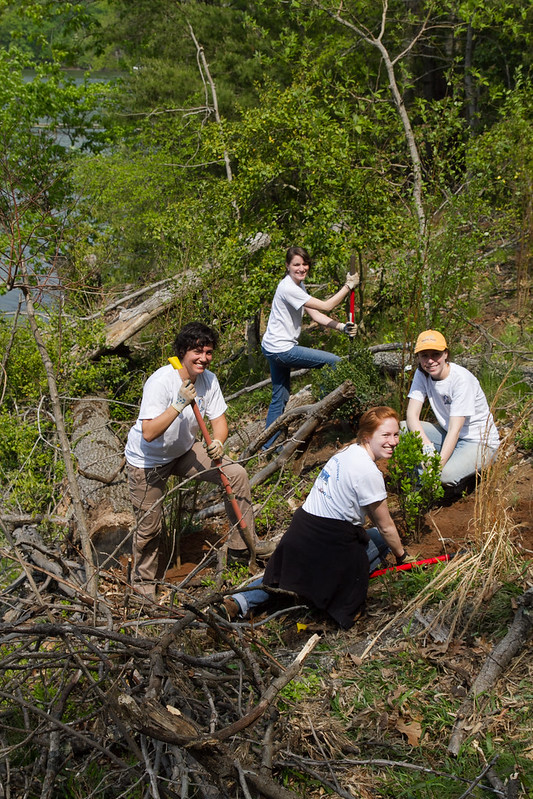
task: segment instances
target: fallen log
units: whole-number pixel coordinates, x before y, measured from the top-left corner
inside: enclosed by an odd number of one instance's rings
[[[107,401],[98,397],[87,397],[73,404],[72,450],[77,462],[79,487],[86,514],[90,538],[101,564],[109,554],[118,555],[131,550],[131,536],[135,523],[124,465],[123,444],[111,428]]]
[[[458,710],[448,746],[448,752],[454,756],[458,755],[465,733],[465,726],[474,713],[478,701],[489,689],[493,687],[513,658],[518,653],[533,634],[533,588],[529,588],[518,600],[519,607],[507,634],[492,650],[482,667],[467,696]]]
[[[104,340],[101,346],[88,353],[89,359],[95,359],[107,351],[114,350],[130,339],[144,328],[152,321],[167,311],[169,307],[200,287],[201,283],[200,275],[190,270],[182,274],[174,276],[172,282],[159,288],[149,297],[134,307],[120,309],[116,318],[106,326]]]

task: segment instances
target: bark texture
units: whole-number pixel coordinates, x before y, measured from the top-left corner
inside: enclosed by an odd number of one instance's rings
[[[131,550],[131,535],[136,521],[130,499],[122,443],[111,427],[107,401],[97,397],[86,397],[73,405],[72,451],[76,458],[78,467],[78,483],[86,515],[90,538],[100,561],[109,553],[120,554]]]

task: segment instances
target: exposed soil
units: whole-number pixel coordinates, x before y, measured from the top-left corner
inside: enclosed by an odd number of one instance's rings
[[[429,557],[447,552],[457,552],[471,539],[471,528],[475,513],[475,490],[467,495],[452,502],[442,503],[428,514],[419,547],[424,555]],[[533,559],[533,465],[531,460],[520,460],[515,466],[508,479],[506,486],[508,490],[508,512],[513,524],[511,535],[513,541],[519,552],[523,553],[526,558]]]

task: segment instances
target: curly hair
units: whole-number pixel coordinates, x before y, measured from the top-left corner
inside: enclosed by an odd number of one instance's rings
[[[179,358],[183,357],[185,353],[191,350],[207,346],[211,346],[216,349],[219,337],[217,332],[213,329],[201,322],[196,321],[187,324],[179,331],[175,339],[173,347],[175,355]]]

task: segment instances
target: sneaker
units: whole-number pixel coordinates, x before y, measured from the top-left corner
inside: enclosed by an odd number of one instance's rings
[[[221,608],[222,615],[230,622],[236,620],[240,613],[240,608],[238,604],[235,600],[230,597],[226,597],[223,601]]]

